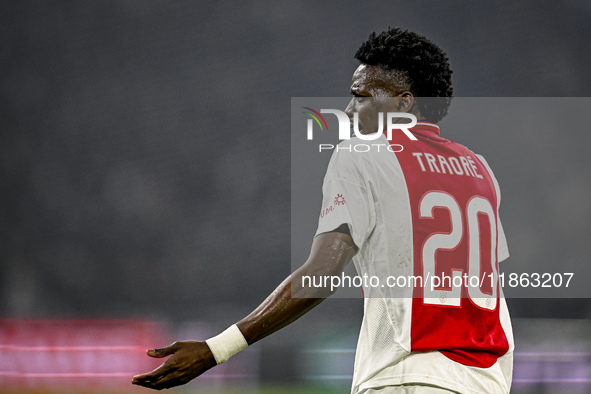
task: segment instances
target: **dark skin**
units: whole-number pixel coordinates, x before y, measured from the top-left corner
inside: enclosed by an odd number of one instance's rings
[[[249,345],[250,345],[290,324],[318,305],[333,293],[329,288],[302,288],[301,276],[340,276],[357,251],[349,230],[348,225],[344,224],[333,231],[321,234],[314,238],[309,257],[301,267],[288,277],[251,313],[236,324]],[[349,115],[358,111],[360,127],[367,133],[377,131],[376,112],[409,112],[415,114],[418,120],[422,119],[415,103],[412,93],[388,82],[387,73],[375,66],[362,65],[354,72],[351,89],[352,99],[346,110]],[[149,388],[159,390],[185,384],[215,366],[216,362],[207,344],[203,341],[178,341],[166,347],[147,351],[149,357],[160,358],[171,356],[160,366],[151,372],[133,377],[132,383]],[[363,97],[373,97],[377,99],[363,102]]]
[[[350,92],[353,97],[345,111],[351,118],[356,111],[359,116],[359,129],[362,134],[370,134],[378,131],[378,113],[397,112],[411,113],[415,115],[418,121],[425,120],[416,104],[414,96],[406,87],[394,85],[389,77],[388,71],[376,66],[361,64],[356,70],[353,75]],[[407,122],[407,118],[399,120],[402,122]],[[386,124],[384,120],[383,123],[384,128]]]

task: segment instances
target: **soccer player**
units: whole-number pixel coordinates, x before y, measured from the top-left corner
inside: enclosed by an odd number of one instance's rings
[[[447,57],[440,48],[422,36],[394,27],[378,35],[373,33],[354,55],[362,63],[354,73],[351,88],[352,99],[346,110],[350,117],[357,113],[359,131],[364,134],[381,133],[376,142],[403,148],[359,153],[350,148],[360,140],[353,138],[342,142],[332,156],[323,184],[323,208],[327,214],[321,216],[308,260],[288,278],[252,313],[219,335],[203,342],[191,341],[176,342],[168,347],[147,351],[151,357],[171,357],[154,371],[133,378],[133,384],[158,389],[184,384],[248,346],[296,320],[330,295],[331,290],[304,288],[302,276],[340,276],[349,261],[353,260],[359,275],[377,276],[382,283],[388,278],[414,278],[414,286],[406,291],[389,286],[364,286],[364,316],[356,354],[352,393],[508,393],[511,385],[513,342],[508,311],[497,281],[498,263],[509,256],[498,212],[500,197],[497,181],[485,160],[461,145],[441,137],[437,124],[447,113],[452,94],[451,75]],[[416,141],[401,132],[380,133],[378,111],[413,114],[419,122],[410,129]]]

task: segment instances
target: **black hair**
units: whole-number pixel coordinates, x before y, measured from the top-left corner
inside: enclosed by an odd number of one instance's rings
[[[368,40],[361,44],[355,55],[356,59],[367,65],[378,66],[388,70],[398,71],[408,76],[411,93],[417,97],[441,97],[441,100],[417,100],[422,115],[430,122],[439,122],[447,113],[450,105],[453,92],[451,77],[452,72],[446,55],[439,47],[423,36],[410,31],[391,27],[378,35],[373,31],[370,35]]]

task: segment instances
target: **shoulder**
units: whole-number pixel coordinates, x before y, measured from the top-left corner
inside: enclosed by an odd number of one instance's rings
[[[494,176],[494,174],[490,166],[486,160],[482,155],[475,153],[474,154],[487,170],[490,175],[496,183],[496,180]]]
[[[343,141],[336,145],[332,154],[325,176],[325,182],[338,180],[353,183],[362,186],[366,184],[367,179],[372,177],[375,167],[374,161],[372,153],[366,151],[365,143],[373,141],[364,141],[352,136],[352,138]]]

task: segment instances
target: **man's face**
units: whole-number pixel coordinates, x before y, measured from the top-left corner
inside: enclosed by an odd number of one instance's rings
[[[359,131],[363,134],[369,134],[384,130],[386,123],[384,118],[381,130],[378,130],[379,122],[378,112],[382,112],[384,115],[388,112],[400,112],[398,105],[399,101],[397,97],[404,92],[399,88],[386,82],[384,76],[384,71],[375,66],[362,64],[356,70],[353,75],[350,92],[353,97],[350,102],[345,111],[350,117],[353,128],[353,113],[357,111],[359,118]]]

